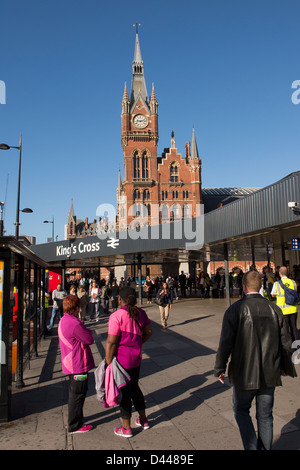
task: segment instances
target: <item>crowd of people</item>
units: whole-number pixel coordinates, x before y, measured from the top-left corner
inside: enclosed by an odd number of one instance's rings
[[[297,376],[292,360],[292,341],[298,340],[297,319],[297,305],[299,301],[300,267],[295,265],[290,273],[285,266],[278,267],[274,274],[269,267],[261,274],[252,266],[248,273],[231,273],[232,283],[238,289],[241,282],[241,298],[227,309],[224,315],[221,335],[213,373],[223,384],[228,361],[228,377],[233,386],[233,409],[245,449],[271,449],[273,434],[273,408],[275,387],[281,385],[281,375]],[[88,386],[88,372],[96,367],[90,347],[94,340],[92,331],[84,323],[87,313],[90,320],[100,319],[100,306],[108,318],[108,333],[105,350],[105,357],[95,372],[97,394],[109,395],[110,403],[120,405],[122,425],[114,429],[115,435],[127,438],[132,437],[131,410],[133,404],[139,415],[134,424],[146,430],[150,425],[146,414],[144,397],[139,385],[140,368],[142,359],[142,344],[152,336],[151,322],[145,310],[137,306],[137,292],[135,280],[130,277],[117,283],[115,279],[101,281],[82,277],[77,284],[71,283],[67,291],[59,284],[52,294],[53,306],[49,329],[53,328],[57,313],[60,317],[58,332],[62,355],[63,372],[70,377],[68,430],[72,433],[83,433],[92,429],[92,425],[85,425],[83,421],[83,407]],[[167,323],[174,299],[185,298],[188,289],[199,288],[201,297],[209,296],[208,284],[212,282],[206,274],[200,273],[195,283],[189,282],[190,277],[182,271],[180,276],[152,279],[148,275],[143,285],[148,305],[154,301],[158,305],[163,328],[167,328]],[[255,397],[256,403],[258,430],[256,434],[249,411]],[[288,289],[295,293],[293,304],[289,304]],[[269,297],[276,302],[270,302]]]

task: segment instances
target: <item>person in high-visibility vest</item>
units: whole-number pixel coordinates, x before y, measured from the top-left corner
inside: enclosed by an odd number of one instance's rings
[[[280,285],[279,281],[276,281],[273,286],[271,293],[271,297],[276,297],[276,303],[281,309],[290,332],[293,341],[298,340],[297,319],[297,306],[287,305],[286,302],[284,289]],[[282,283],[291,289],[297,291],[297,287],[295,281],[287,277],[287,267],[283,266],[279,268],[279,275],[281,279]]]

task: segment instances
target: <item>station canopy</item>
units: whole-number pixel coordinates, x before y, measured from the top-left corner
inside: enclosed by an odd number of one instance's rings
[[[31,250],[53,267],[108,267],[134,264],[140,254],[143,264],[161,264],[173,262],[181,262],[220,261],[224,260],[224,245],[228,249],[229,261],[251,260],[254,249],[256,259],[266,260],[269,251],[284,246],[290,248],[292,238],[300,238],[300,170],[267,187],[247,192],[244,196],[240,195],[238,199],[209,212],[192,219],[180,220],[155,226],[148,226],[124,232],[108,232],[91,237],[77,238],[32,246]],[[299,204],[293,206],[292,202]]]

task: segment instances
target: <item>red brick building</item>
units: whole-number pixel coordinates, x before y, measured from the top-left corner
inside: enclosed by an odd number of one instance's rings
[[[155,224],[170,220],[174,220],[187,216],[196,216],[196,206],[201,203],[201,167],[194,130],[192,134],[192,144],[186,143],[184,156],[178,152],[175,143],[174,132],[172,132],[170,148],[165,148],[162,156],[157,156],[158,132],[158,104],[153,83],[150,99],[148,95],[144,73],[144,68],[137,30],[136,35],[134,57],[132,67],[132,83],[129,97],[126,82],[123,95],[121,119],[122,123],[122,145],[124,156],[124,177],[122,182],[120,174],[117,191],[117,218],[119,229],[126,229],[129,224],[132,228],[137,224],[141,226]]]

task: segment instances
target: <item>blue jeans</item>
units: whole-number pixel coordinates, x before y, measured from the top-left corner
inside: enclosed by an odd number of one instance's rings
[[[56,307],[58,308],[53,307],[52,309],[52,313],[49,326],[49,329],[52,329],[54,325],[57,313],[59,313],[59,321],[61,318],[63,313],[63,309],[60,307]]]
[[[243,390],[233,387],[233,410],[238,425],[245,450],[271,450],[273,437],[273,415],[274,393],[275,389],[274,387],[261,389],[249,390]],[[256,435],[252,420],[249,414],[252,402],[255,397],[256,399],[256,415],[258,435],[257,437]]]
[[[109,313],[109,299],[104,299],[104,313],[107,314]]]
[[[98,320],[100,317],[100,302],[98,302],[92,303],[91,301],[90,306],[90,320],[94,319],[94,315],[96,316],[96,320]]]

